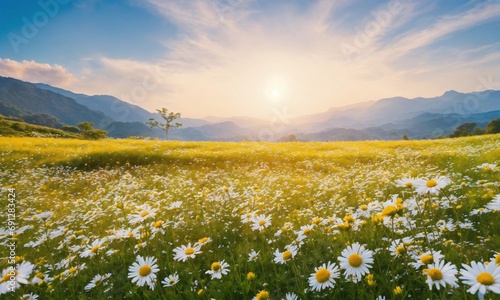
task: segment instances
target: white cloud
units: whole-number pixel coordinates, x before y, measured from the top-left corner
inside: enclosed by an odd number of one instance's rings
[[[41,82],[62,87],[68,87],[75,81],[75,77],[67,70],[63,67],[58,65],[53,65],[24,60],[20,62],[9,59],[4,59],[0,58],[0,76],[11,77],[30,82]]]

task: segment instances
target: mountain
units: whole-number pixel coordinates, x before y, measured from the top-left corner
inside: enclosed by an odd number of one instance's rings
[[[345,128],[361,129],[380,126],[390,122],[396,122],[400,121],[405,122],[424,113],[435,113],[447,115],[467,115],[480,113],[497,110],[500,110],[500,91],[489,91],[469,93],[462,93],[454,91],[447,91],[441,96],[429,98],[418,98],[410,99],[402,97],[387,98],[374,101],[366,102],[347,107],[333,108],[326,112],[320,114],[310,115],[305,120],[303,117],[291,120],[291,122],[304,133],[312,133],[340,127]]]
[[[151,117],[161,122],[162,120],[158,113],[152,113],[138,106],[108,95],[96,95],[92,96],[76,93],[42,83],[37,83],[36,86],[43,89],[55,92],[73,99],[80,104],[85,106],[95,111],[101,112],[118,122],[139,122],[146,123]],[[182,118],[177,121],[182,123],[184,127],[203,126],[210,123],[204,120],[187,118]]]
[[[112,120],[101,112],[97,112],[90,109],[83,105],[77,103],[75,100],[57,93],[39,88],[33,84],[12,78],[0,77],[0,109],[2,114],[19,117],[35,115],[48,115],[57,118],[57,120],[65,124],[71,125],[75,125],[80,122],[93,122],[96,127],[103,127]]]
[[[402,97],[394,97],[360,103],[342,107],[334,107],[322,113],[298,116],[286,120],[285,124],[275,124],[269,120],[242,116],[222,118],[213,116],[202,119],[180,118],[183,128],[170,128],[168,139],[198,141],[231,141],[254,140],[285,141],[294,136],[300,141],[311,141],[384,139],[389,140],[400,139],[404,134],[413,139],[431,138],[450,135],[460,124],[473,121],[483,128],[491,120],[500,118],[500,91],[488,91],[469,93],[461,93],[453,90],[436,97],[426,98],[421,97],[410,99]],[[0,113],[12,116],[21,116],[33,122],[60,128],[64,124],[75,125],[79,122],[89,121],[106,130],[111,137],[123,138],[133,136],[164,138],[164,134],[158,127],[152,130],[144,123],[151,118],[162,121],[159,115],[111,96],[102,95],[92,96],[76,93],[40,83],[35,85],[10,78],[0,77]]]

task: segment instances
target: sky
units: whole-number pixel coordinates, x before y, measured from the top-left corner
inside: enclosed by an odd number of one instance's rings
[[[0,75],[32,82],[41,82],[80,93],[92,95],[111,95],[151,111],[163,107],[182,113],[182,117],[231,116],[269,117],[277,110],[296,115],[319,113],[332,108],[383,98],[401,96],[409,98],[439,96],[449,89],[464,92],[500,89],[500,1],[420,0],[172,0],[0,0]]]

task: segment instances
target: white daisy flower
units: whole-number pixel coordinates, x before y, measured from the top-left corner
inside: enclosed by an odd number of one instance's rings
[[[129,221],[130,224],[134,224],[141,223],[145,220],[149,218],[153,218],[155,217],[156,209],[152,209],[150,205],[146,204],[139,206],[137,206],[138,212],[134,213],[135,214],[128,215]]]
[[[152,257],[148,257],[144,258],[140,256],[137,256],[137,261],[133,263],[133,265],[129,267],[129,271],[128,278],[132,278],[132,283],[137,283],[138,286],[144,286],[146,283],[150,288],[150,289],[154,290],[156,282],[156,274],[159,270],[159,269],[156,263],[156,258]]]
[[[177,273],[172,274],[174,275],[170,275],[165,278],[161,283],[162,283],[164,287],[172,287],[176,285],[179,281],[179,277]]]
[[[415,261],[410,263],[415,269],[419,269],[422,266],[434,263],[435,265],[445,257],[441,254],[441,251],[426,251],[428,252],[423,252],[419,255],[414,255],[414,257],[413,257]]]
[[[219,262],[213,262],[211,265],[211,270],[206,271],[206,275],[207,274],[211,275],[211,279],[221,279],[222,277],[222,275],[226,275],[230,271],[229,268],[229,264],[228,264],[223,260]]]
[[[252,229],[255,230],[261,231],[271,225],[271,216],[267,216],[263,214],[262,214],[258,216],[257,216],[253,219],[252,220]]]
[[[466,291],[472,294],[478,293],[478,298],[482,300],[484,296],[489,290],[496,294],[500,294],[500,267],[493,263],[486,264],[484,263],[477,263],[474,261],[472,261],[470,266],[463,264],[462,265],[463,268],[460,271],[461,275],[460,278],[464,284],[468,285],[471,287]]]
[[[335,284],[335,279],[339,277],[339,270],[337,266],[330,262],[328,262],[319,267],[315,267],[315,272],[310,274],[309,281],[309,285],[312,291],[320,291],[326,288],[333,288]]]
[[[417,193],[423,195],[428,193],[431,194],[438,194],[440,190],[447,186],[447,185],[451,183],[451,181],[448,177],[442,176],[438,177],[440,178],[426,179],[416,179],[414,183]]]
[[[37,300],[39,296],[36,294],[31,293],[29,294],[25,294],[20,298],[22,299],[33,300]]]
[[[244,223],[248,223],[252,222],[252,220],[256,217],[256,213],[255,212],[251,212],[249,213],[248,213],[241,215],[241,222]]]
[[[415,182],[416,179],[411,177],[404,177],[401,179],[399,179],[395,181],[395,185],[398,187],[412,188],[414,186]]]
[[[259,253],[261,252],[259,251],[260,252],[256,252],[256,251],[252,249],[248,256],[248,260],[249,262],[252,261],[257,261]]]
[[[440,261],[434,264],[429,264],[424,272],[427,276],[426,282],[431,290],[434,285],[439,291],[440,287],[446,287],[446,283],[452,287],[458,287],[457,280],[456,276],[457,272],[456,266],[450,263],[446,263],[446,265],[444,261]]]
[[[298,296],[294,293],[286,293],[284,300],[299,300]]]
[[[374,262],[373,257],[373,251],[364,249],[364,246],[356,242],[342,251],[341,256],[338,257],[340,264],[341,269],[344,269],[344,276],[348,279],[359,280],[364,275],[369,273],[369,269]]]
[[[84,290],[87,292],[95,287],[100,284],[111,276],[111,273],[108,273],[104,275],[97,274],[99,275],[94,276],[90,283],[85,286]]]
[[[492,201],[489,202],[486,206],[487,209],[494,211],[500,210],[500,195],[498,195],[494,197]]]
[[[191,246],[191,243],[188,243],[188,245],[184,245],[173,249],[174,253],[174,259],[178,261],[186,261],[187,259],[191,259],[195,258],[196,255],[202,253],[201,249],[201,245],[197,244]]]
[[[28,284],[28,280],[35,266],[35,265],[24,260],[21,264],[16,265],[16,267],[11,266],[8,268],[3,270],[2,275],[0,282],[0,295],[6,293],[10,291],[19,289],[21,284]]]
[[[103,247],[103,245],[105,241],[105,239],[98,239],[100,240],[95,240],[92,244],[87,246],[86,250],[84,252],[80,253],[80,257],[84,258],[88,257],[92,257],[96,255]]]
[[[285,247],[285,251],[284,252],[280,252],[279,249],[276,249],[275,254],[274,262],[277,263],[284,264],[286,263],[294,257],[296,256],[297,252],[297,247],[292,245],[289,245]]]

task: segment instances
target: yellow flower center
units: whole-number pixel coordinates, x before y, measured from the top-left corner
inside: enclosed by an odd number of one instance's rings
[[[394,216],[397,212],[397,207],[391,205],[386,207],[382,210],[382,214],[385,216]]]
[[[430,278],[435,281],[440,280],[443,278],[443,274],[442,274],[441,270],[440,270],[436,268],[432,268],[428,270],[427,273]]]
[[[175,283],[175,279],[173,278],[172,277],[169,281],[170,284],[174,284]]]
[[[148,276],[152,271],[151,267],[147,265],[144,265],[140,267],[138,271],[139,275],[142,277]]]
[[[426,183],[426,187],[431,188],[437,186],[437,181],[433,179],[429,180]]]
[[[17,271],[14,271],[14,274],[11,274],[11,271],[8,272],[4,275],[0,281],[1,282],[6,282],[10,280],[11,276],[14,277],[16,277],[18,273]]]
[[[211,270],[216,272],[220,270],[221,268],[221,264],[218,262],[214,262],[213,264],[212,262],[211,269]]]
[[[292,252],[289,250],[287,250],[283,252],[282,256],[283,260],[287,261],[288,260],[292,258]]]
[[[185,250],[185,254],[187,255],[191,255],[194,254],[195,250],[192,248],[188,248]]]
[[[316,273],[315,277],[318,283],[323,283],[329,280],[331,275],[330,271],[325,268],[320,268]]]
[[[499,252],[496,256],[495,261],[496,265],[500,266],[500,254]]]
[[[198,242],[201,243],[206,243],[208,241],[208,237],[204,237],[204,238],[199,239]]]
[[[256,296],[256,299],[259,300],[265,300],[269,299],[269,292],[268,292],[264,290],[260,291]]]
[[[405,185],[408,189],[409,188],[413,187],[413,183],[411,182],[406,182]]]
[[[141,213],[140,216],[143,217],[147,216],[149,213],[148,211],[145,211]]]
[[[307,228],[303,230],[303,234],[305,235],[309,233],[310,233],[311,229],[309,228]]]
[[[360,208],[362,211],[366,211],[368,208],[368,206],[363,204],[363,205],[360,206]]]
[[[359,254],[355,253],[354,253],[350,255],[348,259],[348,263],[353,267],[358,267],[363,263],[363,259],[362,258]]]
[[[154,223],[153,225],[154,226],[152,227],[159,228],[163,225],[163,221],[158,221]]]
[[[490,273],[486,272],[483,272],[479,274],[476,279],[477,279],[478,282],[484,285],[492,285],[495,283],[495,279],[494,278]]]
[[[99,250],[100,246],[98,245],[97,245],[93,247],[92,248],[90,251],[91,253],[95,253]]]
[[[403,246],[401,245],[397,247],[396,250],[396,254],[398,254],[398,255],[406,253],[406,248]]]
[[[262,226],[266,224],[266,220],[262,220],[261,221],[260,220],[258,224],[260,225],[258,226]]]
[[[350,223],[354,222],[355,220],[355,218],[351,215],[350,214],[346,215],[343,219],[343,221]]]
[[[94,284],[97,285],[102,281],[99,279],[98,279],[94,281]]]
[[[420,261],[424,264],[428,264],[432,263],[434,259],[432,254],[428,254],[423,256],[420,258]]]
[[[73,273],[77,271],[78,269],[75,267],[73,267],[69,269],[69,273]]]

